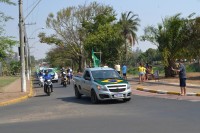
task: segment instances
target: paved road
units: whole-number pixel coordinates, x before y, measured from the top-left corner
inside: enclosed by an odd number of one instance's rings
[[[23,102],[12,105],[0,107],[0,133],[33,133],[37,132],[50,133],[92,133],[90,132],[97,133],[107,132],[114,133],[128,132],[135,133],[167,133],[171,132],[182,133],[199,133],[200,113],[199,114],[200,106],[200,102],[195,102],[180,100],[175,100],[156,98],[152,97],[134,96],[130,102],[113,101],[105,102],[95,105],[91,104],[89,97],[84,97],[80,100],[74,98],[74,93],[71,85],[66,88],[54,83],[54,88],[55,92],[49,97],[44,94],[41,88],[36,88],[37,92],[36,96]]]

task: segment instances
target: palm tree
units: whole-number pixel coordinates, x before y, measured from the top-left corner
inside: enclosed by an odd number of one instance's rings
[[[193,32],[190,27],[191,23],[190,19],[191,15],[186,18],[181,17],[181,13],[179,13],[175,15],[170,17],[166,17],[160,25],[159,23],[157,27],[150,26],[145,28],[145,36],[143,36],[144,40],[150,41],[151,42],[158,46],[158,49],[162,55],[163,61],[165,68],[165,76],[168,77],[174,76],[174,72],[172,70],[171,72],[171,67],[176,67],[175,63],[176,59],[184,59],[189,57],[185,55],[188,50],[191,56],[191,53],[195,53],[193,51],[189,51],[188,46],[194,42],[195,41],[191,40],[196,34],[192,34]]]
[[[128,41],[130,45],[134,45],[137,40],[137,37],[136,32],[138,29],[139,24],[140,20],[138,17],[138,15],[133,13],[134,12],[129,11],[128,13],[126,12],[121,14],[121,17],[119,21],[120,27],[121,25],[122,34],[125,40],[125,55],[127,60],[127,46],[128,48],[127,41]]]

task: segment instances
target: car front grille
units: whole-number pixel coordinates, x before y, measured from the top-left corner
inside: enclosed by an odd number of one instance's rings
[[[122,92],[126,90],[126,86],[128,85],[124,84],[122,85],[108,85],[106,86],[110,92]]]

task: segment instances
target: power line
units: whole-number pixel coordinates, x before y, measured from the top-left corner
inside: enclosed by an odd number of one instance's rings
[[[28,12],[30,8],[31,10],[32,8],[35,4],[36,4],[38,0],[35,0],[31,5],[27,6],[27,9],[26,7],[25,12]]]
[[[41,1],[42,0],[39,0],[33,8],[28,14],[25,18],[24,20],[26,20],[26,19],[33,11]]]

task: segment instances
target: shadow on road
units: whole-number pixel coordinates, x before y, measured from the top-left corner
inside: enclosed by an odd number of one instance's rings
[[[76,97],[68,97],[56,98],[65,102],[77,103],[80,104],[94,105],[96,104],[92,104],[91,101],[90,97],[84,96],[82,96],[81,99],[77,99]],[[99,105],[103,104],[101,105],[110,104],[115,104],[126,103],[122,100],[108,100],[104,101],[101,101],[97,104]]]
[[[47,97],[47,94],[43,94],[41,95],[37,95],[33,97]]]

